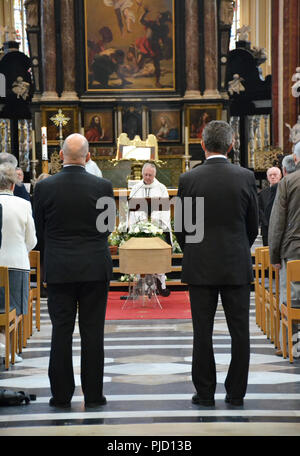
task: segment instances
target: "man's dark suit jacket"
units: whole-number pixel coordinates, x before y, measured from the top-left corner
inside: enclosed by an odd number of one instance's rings
[[[110,281],[112,273],[112,262],[108,246],[107,239],[110,233],[99,233],[96,227],[96,220],[100,213],[96,206],[97,200],[102,197],[111,197],[114,203],[113,189],[110,181],[95,176],[89,173],[81,166],[66,166],[59,173],[42,181],[36,185],[34,195],[34,211],[37,234],[39,244],[44,251],[44,279],[48,284],[93,281]]]
[[[215,157],[205,161],[203,165],[181,175],[179,182],[178,195],[181,199],[184,207],[184,196],[190,196],[195,202],[195,197],[204,197],[204,237],[201,243],[185,243],[186,232],[176,232],[177,239],[184,253],[182,269],[182,282],[194,285],[236,285],[249,284],[253,279],[253,275],[250,248],[256,238],[258,231],[258,209],[256,185],[254,175],[250,170],[231,164],[227,159]]]
[[[14,196],[17,196],[27,200],[30,201],[30,195],[26,189],[23,183],[20,185],[15,185],[14,194]]]

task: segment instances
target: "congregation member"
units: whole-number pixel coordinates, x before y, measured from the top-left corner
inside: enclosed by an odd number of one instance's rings
[[[271,215],[272,210],[277,190],[278,182],[270,186],[270,196],[267,202],[266,203],[264,214],[268,224],[268,229],[269,227],[269,222]],[[296,167],[293,157],[293,154],[288,155],[284,156],[281,164],[282,172],[283,177],[295,171]]]
[[[276,193],[277,185],[280,180],[282,176],[281,170],[277,167],[272,167],[267,170],[267,178],[269,186],[263,189],[259,194],[258,200],[259,204],[259,217],[261,230],[262,240],[264,246],[268,246],[268,231],[270,210],[267,209],[272,207],[275,197]]]
[[[265,211],[264,210],[265,216],[266,221],[267,219],[268,226],[272,209],[276,195],[278,184],[278,182],[270,186],[270,197],[266,204]],[[281,163],[283,177],[295,171],[296,167],[293,157],[293,154],[291,154],[283,157],[282,164]]]
[[[24,173],[22,169],[23,168],[17,167],[16,166],[16,170],[19,181],[22,182],[24,181]]]
[[[0,265],[9,268],[9,290],[10,304],[11,308],[15,308],[17,316],[27,314],[28,310],[29,284],[29,277],[30,265],[28,253],[33,249],[37,241],[34,222],[32,215],[31,204],[27,201],[14,195],[14,188],[18,181],[18,177],[14,166],[8,163],[0,164],[0,202],[2,210],[2,225],[1,234],[2,240],[0,252]],[[1,333],[0,346],[0,356],[5,356],[5,338],[3,333]],[[5,308],[4,295],[4,289],[0,288],[0,311],[3,312]],[[23,359],[19,356],[15,356],[15,361],[19,362]]]
[[[169,198],[167,187],[156,179],[156,166],[150,162],[149,163],[145,163],[142,169],[142,181],[134,185],[130,192],[129,199],[134,198]],[[161,211],[152,211],[151,214],[150,220],[161,227],[164,231],[166,235],[166,242],[172,245],[171,231],[170,210],[163,210]],[[129,218],[129,226],[144,220],[148,220],[148,214],[141,210],[136,211],[130,211]],[[161,295],[166,297],[170,295],[170,291],[166,286],[166,278],[165,274],[157,274],[157,282],[158,290]]]
[[[26,200],[30,201],[30,195],[25,186],[23,182],[22,182],[18,179],[14,188],[14,195],[22,198]],[[10,163],[16,170],[18,166],[18,162],[17,159],[13,154],[5,152],[1,152],[0,155],[0,164],[9,163]]]
[[[202,146],[205,152],[206,160],[203,165],[181,175],[179,180],[178,195],[178,202],[175,207],[175,233],[183,252],[182,274],[181,281],[188,284],[191,305],[193,332],[192,380],[197,393],[192,397],[192,403],[201,406],[214,406],[215,402],[214,398],[216,387],[216,369],[212,339],[214,319],[220,294],[231,339],[231,360],[225,383],[226,396],[224,401],[233,406],[242,406],[247,387],[250,351],[249,328],[250,286],[253,276],[250,248],[256,238],[258,231],[258,208],[256,184],[253,172],[242,167],[231,164],[226,157],[233,145],[233,131],[225,121],[210,121],[203,131]],[[186,216],[192,217],[196,228],[204,219],[204,230],[203,239],[198,240],[186,227]],[[194,215],[194,208],[189,215],[185,213],[186,198],[191,198],[193,209],[197,204],[197,198],[204,198],[204,214]],[[182,220],[182,231],[177,224],[178,218]]]
[[[293,153],[283,157],[282,164],[282,172],[284,177],[288,174],[289,174],[293,173],[296,169],[296,166],[294,158]]]
[[[104,345],[104,326],[109,284],[112,274],[112,263],[107,240],[110,233],[109,228],[98,231],[96,224],[97,218],[105,209],[97,209],[96,205],[100,198],[107,198],[114,203],[113,189],[110,181],[92,175],[85,170],[85,164],[89,157],[88,142],[84,136],[76,133],[66,137],[60,156],[64,165],[60,172],[36,184],[34,194],[35,219],[39,244],[44,251],[44,279],[47,284],[48,300],[48,309],[52,325],[52,335],[49,365],[49,376],[52,395],[49,402],[51,407],[70,408],[75,385],[72,357],[72,338],[77,312],[81,339],[81,384],[86,407],[96,407],[104,405],[106,401],[103,391]]]
[[[294,146],[293,157],[295,164],[295,171],[287,175],[278,183],[278,187],[270,218],[269,233],[270,262],[279,270],[280,284],[280,303],[286,302],[286,267],[288,260],[300,260],[300,240],[299,236],[300,230],[300,141]],[[291,298],[294,302],[293,306],[297,306],[296,300],[300,300],[300,284],[296,282],[291,285]],[[297,342],[298,324],[293,323],[293,341]],[[299,357],[300,355],[297,351],[297,345],[293,345],[293,356]],[[280,343],[282,347],[282,334],[280,330]],[[282,352],[280,348],[276,353],[281,356]],[[298,301],[298,307],[300,305],[300,301]]]

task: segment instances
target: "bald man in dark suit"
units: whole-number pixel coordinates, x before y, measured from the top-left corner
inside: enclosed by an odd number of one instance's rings
[[[81,383],[86,407],[97,407],[105,404],[106,400],[103,394],[104,344],[104,325],[108,290],[112,272],[112,264],[107,239],[114,226],[115,209],[113,191],[111,182],[103,178],[96,177],[85,170],[85,163],[89,159],[88,142],[82,135],[73,134],[66,139],[60,154],[64,168],[58,173],[38,183],[35,188],[34,197],[34,209],[37,233],[39,244],[44,251],[44,279],[47,284],[49,314],[53,325],[49,369],[49,376],[52,395],[49,405],[69,409],[75,386],[72,359],[72,337],[78,309],[79,326],[81,341]],[[98,217],[106,211],[104,204],[99,208],[99,200],[111,204],[112,220],[98,225]]]

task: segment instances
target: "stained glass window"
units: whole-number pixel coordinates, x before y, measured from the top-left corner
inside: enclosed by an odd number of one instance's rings
[[[29,55],[29,50],[26,32],[26,17],[24,4],[24,0],[14,0],[14,16],[16,36],[16,41],[20,42],[20,46],[19,50],[27,55]]]

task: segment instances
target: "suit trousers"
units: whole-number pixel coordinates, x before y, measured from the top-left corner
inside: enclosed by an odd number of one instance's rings
[[[231,339],[231,360],[225,383],[226,392],[231,398],[240,399],[244,397],[246,392],[248,377],[250,354],[249,318],[250,298],[250,284],[238,286],[199,286],[189,285],[189,289],[194,336],[193,341],[192,374],[192,380],[199,396],[203,399],[212,399],[215,393],[217,381],[216,376],[216,369],[212,339],[213,331],[214,319],[218,303],[218,297],[220,293],[222,303]]]
[[[109,282],[89,281],[91,282],[82,282],[59,284],[48,284],[48,309],[52,325],[52,334],[50,358],[48,371],[52,395],[57,402],[70,402],[75,389],[75,384],[72,357],[72,340],[78,309],[78,321],[81,340],[81,384],[85,402],[96,402],[100,400],[103,394],[104,348],[104,328]]]

